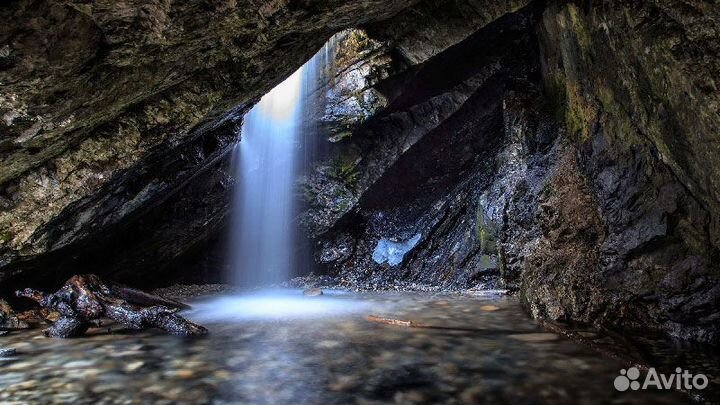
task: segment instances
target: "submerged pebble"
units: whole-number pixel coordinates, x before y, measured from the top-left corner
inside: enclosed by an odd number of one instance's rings
[[[102,403],[211,403],[215,404],[256,403],[290,404],[299,403],[345,404],[416,403],[523,403],[528,398],[539,404],[567,403],[569,397],[578,405],[613,402],[612,382],[623,364],[555,334],[544,332],[528,317],[515,297],[496,296],[438,295],[422,293],[391,293],[329,294],[321,300],[303,299],[297,290],[298,302],[315,305],[331,299],[358,310],[347,311],[340,307],[309,320],[298,314],[281,318],[254,317],[207,322],[211,332],[205,339],[187,340],[150,331],[96,335],[79,339],[60,340],[44,338],[40,330],[23,331],[11,334],[1,341],[23,352],[22,362],[12,358],[0,363],[0,402],[97,404]],[[674,392],[639,391],[623,398],[625,404],[677,404],[687,398]],[[432,328],[395,326],[366,322],[365,316],[376,312],[394,319],[406,319]],[[479,310],[487,305],[499,308],[492,311]]]
[[[0,358],[6,357],[10,357],[16,355],[16,349],[10,348],[4,348],[0,347]]]
[[[311,296],[309,297],[319,296],[323,295],[323,290],[319,288],[310,288],[303,291],[303,293],[304,296]]]
[[[146,364],[142,361],[136,361],[130,363],[125,367],[125,371],[131,373],[136,371],[142,367]]]

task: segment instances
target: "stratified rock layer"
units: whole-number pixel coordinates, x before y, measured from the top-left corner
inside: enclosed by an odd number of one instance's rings
[[[316,224],[332,224],[323,229],[317,257],[350,284],[377,289],[418,283],[459,288],[500,285],[518,291],[533,316],[629,328],[661,330],[683,339],[717,341],[720,312],[717,230],[717,126],[719,122],[714,78],[717,71],[717,45],[712,38],[717,26],[717,7],[667,1],[606,4],[583,8],[571,3],[550,3],[536,14],[531,7],[493,22],[455,46],[377,85],[388,96],[390,105],[353,136],[356,156],[351,185],[339,182],[343,213],[334,202]],[[476,72],[492,68],[494,74],[458,88],[454,79],[468,73],[463,64],[470,59]],[[517,33],[538,34],[538,58],[534,60],[533,47],[523,46]],[[401,261],[372,260],[384,246],[393,246]],[[492,59],[497,50],[506,50],[516,59]],[[539,62],[543,84],[536,82],[531,66]],[[442,72],[424,76],[436,64]],[[406,250],[417,234],[422,238]]]
[[[383,21],[418,2],[413,0],[379,1],[311,1],[298,4],[279,1],[191,1],[180,4],[91,1],[16,1],[0,8],[0,17],[7,23],[0,28],[0,226],[0,279],[34,277],[46,279],[50,265],[55,282],[79,271],[98,271],[123,277],[145,273],[142,278],[161,277],[162,268],[173,272],[171,261],[216,234],[227,213],[228,187],[232,182],[227,169],[228,155],[235,141],[243,113],[254,101],[307,60],[331,35],[345,28]],[[472,17],[478,27],[517,6],[476,2],[484,17]],[[387,59],[389,48],[375,56]],[[417,26],[431,28],[435,25],[425,21]],[[467,36],[474,28],[466,27]]]
[[[510,124],[504,120],[522,101],[543,103],[538,96],[539,64],[535,38],[532,32],[536,16],[534,8],[502,18],[435,57],[377,85],[388,97],[388,106],[369,120],[350,138],[343,141],[346,145],[338,160],[349,163],[340,176],[319,176],[318,180],[339,197],[334,200],[321,193],[316,200],[313,232],[321,235],[319,259],[354,284],[378,288],[397,281],[437,284],[461,288],[499,274],[499,261],[496,243],[497,225],[502,219],[501,209],[492,210],[498,201],[488,197],[495,170],[504,167],[498,159],[506,141],[506,123],[510,137]],[[396,251],[402,246],[408,246],[399,263],[395,260],[379,260],[383,246]]]

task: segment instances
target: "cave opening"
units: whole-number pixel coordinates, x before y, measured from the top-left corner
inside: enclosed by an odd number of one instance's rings
[[[83,403],[102,397],[119,402],[260,403],[540,403],[679,403],[690,398],[718,402],[718,266],[717,142],[709,136],[717,127],[713,30],[719,20],[713,8],[668,1],[640,2],[429,0],[164,2],[135,9],[135,4],[25,7],[20,0],[0,9],[9,26],[0,28],[0,325],[0,369],[8,364],[10,373],[0,375],[0,400],[53,399]],[[680,369],[708,376],[706,388],[635,390],[631,381],[654,370],[667,374]],[[84,336],[59,345],[42,337],[41,325],[54,337]],[[63,376],[45,365],[60,364],[71,372]],[[52,382],[39,389],[19,380]],[[161,335],[166,333],[204,338],[182,340]]]

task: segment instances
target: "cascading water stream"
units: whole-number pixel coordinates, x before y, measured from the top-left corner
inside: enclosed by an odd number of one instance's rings
[[[254,285],[280,282],[291,270],[291,244],[293,237],[291,224],[293,208],[292,193],[295,160],[294,145],[299,127],[302,68],[269,93],[246,115],[242,131],[242,140],[237,148],[237,172],[239,184],[235,200],[236,218],[233,228],[233,250],[232,264],[237,283],[241,285]]]
[[[315,108],[321,92],[316,91],[328,64],[332,60],[336,41],[334,37],[306,64],[270,92],[245,116],[241,140],[236,148],[235,163],[238,183],[235,195],[230,251],[231,255],[232,281],[239,286],[263,286],[285,281],[307,265],[300,262],[308,255],[298,251],[298,235],[294,218],[297,211],[294,188],[298,174],[314,157],[318,140],[304,129],[311,128],[303,119],[310,109]]]
[[[289,279],[294,275],[307,272],[311,262],[306,240],[298,230],[295,218],[299,208],[294,190],[297,179],[310,168],[312,163],[322,156],[324,140],[318,136],[318,118],[325,113],[327,97],[325,84],[334,73],[331,64],[335,57],[335,48],[342,33],[331,39],[318,53],[296,72],[266,95],[245,117],[240,141],[236,147],[234,159],[237,179],[230,243],[231,279],[237,286],[253,288],[270,286]],[[275,288],[218,298],[196,304],[190,315],[195,319],[205,322],[242,322],[251,320],[301,318],[325,318],[366,311],[377,306],[354,299],[341,291],[325,291],[322,297],[304,297],[301,290]]]

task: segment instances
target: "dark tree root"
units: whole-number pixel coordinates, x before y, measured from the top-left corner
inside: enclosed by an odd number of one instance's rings
[[[49,328],[44,331],[46,336],[63,338],[81,336],[92,326],[98,327],[101,323],[100,318],[109,318],[121,324],[128,329],[139,330],[151,328],[158,328],[170,334],[181,336],[194,336],[207,334],[207,329],[188,320],[177,314],[177,310],[190,308],[184,304],[113,283],[107,283],[95,275],[77,275],[69,279],[61,289],[52,294],[45,294],[36,290],[28,289],[16,292],[17,296],[35,300],[43,307],[60,313],[60,318]]]
[[[64,338],[68,337],[81,336],[88,330],[91,325],[89,322],[85,322],[78,318],[62,316],[56,321],[55,321],[51,327],[44,330],[43,333],[48,337],[57,337]]]

